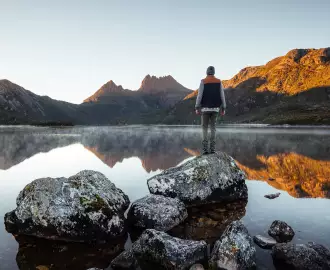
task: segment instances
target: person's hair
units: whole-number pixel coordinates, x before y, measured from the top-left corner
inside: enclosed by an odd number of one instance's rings
[[[215,70],[214,66],[209,66],[207,69],[206,74],[209,75],[214,75],[215,74]]]

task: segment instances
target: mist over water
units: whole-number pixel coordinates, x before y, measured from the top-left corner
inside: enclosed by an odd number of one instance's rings
[[[86,169],[100,171],[129,196],[131,202],[149,193],[147,186],[147,179],[163,170],[177,165],[200,154],[201,131],[198,127],[134,126],[132,127],[85,127],[63,128],[0,127],[0,216],[2,220],[5,213],[14,209],[17,195],[25,186],[36,178],[47,177],[68,177]],[[273,220],[278,219],[285,221],[294,228],[296,235],[293,242],[302,243],[313,240],[330,248],[329,229],[330,214],[328,210],[330,206],[330,128],[300,128],[227,126],[217,130],[217,150],[226,152],[234,158],[239,166],[246,172],[248,178],[249,200],[244,211],[237,212],[235,208],[226,210],[230,218],[243,220],[251,235],[262,234],[266,235],[269,227]],[[21,239],[14,239],[12,235],[8,234],[1,221],[0,230],[0,269],[18,269],[18,265],[41,265],[40,257],[44,256],[43,263],[52,262],[56,267],[56,261],[51,255],[54,249],[40,248],[38,243],[26,250]],[[105,253],[95,252],[91,248],[81,249],[75,246],[65,249],[83,257],[85,253],[94,253],[93,259],[82,261],[80,266],[96,266],[97,260],[104,268],[111,262],[111,254],[117,250],[104,248]],[[224,224],[220,222],[213,227],[203,228],[180,237],[201,239],[207,235],[220,236]],[[257,248],[259,264],[266,269],[272,267],[270,252]],[[280,197],[274,200],[265,199],[264,194],[281,192]],[[68,260],[72,254],[60,257],[63,261]],[[193,219],[187,226],[195,226]],[[29,259],[22,260],[27,253]],[[205,214],[203,218],[210,218]],[[177,230],[177,234],[183,233]]]

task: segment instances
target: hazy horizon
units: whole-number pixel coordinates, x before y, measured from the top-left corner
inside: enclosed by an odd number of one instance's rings
[[[27,1],[9,1],[0,0],[0,35],[2,39],[0,46],[0,79],[7,79],[37,94],[75,103],[80,103],[108,81],[113,80],[116,84],[132,90],[138,89],[143,78],[148,74],[158,76],[170,75],[187,88],[196,89],[200,80],[205,74],[206,67],[213,64],[216,68],[216,75],[222,79],[229,79],[246,66],[262,65],[274,58],[285,54],[290,50],[296,48],[321,48],[330,46],[330,2],[325,0],[309,1],[304,0],[280,1],[273,3],[257,0],[228,2],[212,0],[205,2],[184,0],[179,2],[171,0],[165,2],[144,0],[125,4],[121,1],[67,1],[46,2],[39,0],[34,1],[33,5]]]

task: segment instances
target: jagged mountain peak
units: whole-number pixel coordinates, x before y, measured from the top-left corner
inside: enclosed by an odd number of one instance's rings
[[[99,90],[101,90],[105,92],[111,92],[122,91],[124,90],[122,86],[121,85],[117,85],[113,80],[111,80],[109,81],[102,86]]]
[[[99,88],[93,95],[84,100],[84,102],[93,102],[97,101],[101,98],[115,93],[121,93],[129,91],[129,90],[124,89],[121,85],[116,85],[116,83],[112,80],[110,80]]]
[[[190,91],[190,90],[186,88],[175,80],[171,75],[162,76],[158,77],[149,75],[148,73],[142,81],[140,88],[138,89],[139,91],[148,92],[163,91],[171,89],[171,90],[184,91]]]

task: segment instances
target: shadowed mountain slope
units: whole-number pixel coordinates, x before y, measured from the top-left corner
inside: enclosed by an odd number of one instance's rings
[[[276,124],[330,124],[330,48],[323,49],[296,49],[289,52],[284,56],[279,57],[272,60],[263,66],[249,67],[243,69],[231,79],[223,82],[226,88],[225,92],[227,104],[227,114],[223,121],[230,123],[244,123],[248,122]],[[172,109],[164,119],[164,123],[173,124],[197,124],[200,122],[199,117],[195,117],[194,110],[195,101],[198,91],[194,91]]]

